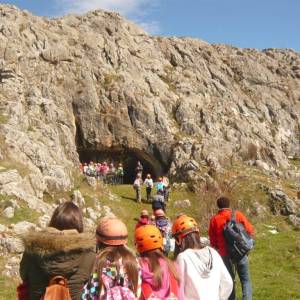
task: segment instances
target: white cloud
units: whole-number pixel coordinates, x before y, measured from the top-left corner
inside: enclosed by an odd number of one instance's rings
[[[102,9],[117,12],[127,17],[133,15],[139,15],[143,14],[146,7],[151,9],[155,1],[147,0],[56,0],[57,5],[61,8],[62,14],[69,13],[81,13],[101,8]]]
[[[141,22],[137,21],[138,24],[149,34],[159,34],[161,32],[160,23],[157,21],[152,21],[148,22],[142,21]]]
[[[158,6],[160,0],[55,0],[60,13],[58,14],[62,15],[70,13],[84,13],[91,10],[100,9],[117,12],[126,17],[132,20],[136,23],[140,25],[144,30],[150,34],[157,34],[161,31],[159,22],[155,20],[148,20],[149,13]]]

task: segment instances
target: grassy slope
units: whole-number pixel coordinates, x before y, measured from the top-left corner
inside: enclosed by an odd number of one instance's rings
[[[300,236],[299,232],[291,230],[286,224],[283,217],[272,217],[268,216],[264,218],[258,217],[251,217],[251,221],[255,224],[257,231],[257,241],[255,249],[251,254],[250,259],[252,281],[253,279],[254,299],[259,300],[272,299],[300,300]],[[100,186],[96,191],[92,191],[81,179],[77,186],[88,201],[92,204],[91,197],[97,196],[103,205],[107,205],[113,209],[114,213],[125,221],[129,229],[130,236],[129,245],[133,247],[133,229],[140,210],[144,208],[151,210],[151,205],[146,203],[136,203],[134,200],[134,192],[131,186],[126,185],[109,187],[111,191],[118,196],[118,201],[109,200],[107,193]],[[201,223],[201,231],[204,236],[207,232],[206,226],[208,217],[206,215],[208,211],[212,212],[215,208],[209,207],[203,200],[201,195],[197,196],[184,190],[172,191],[171,200],[167,208],[168,214],[171,218],[180,212],[184,212],[193,216]],[[0,276],[0,300],[4,300],[15,299],[15,283]],[[172,203],[179,199],[190,199],[192,206],[185,209],[173,208]],[[279,235],[271,235],[263,224],[274,225],[280,230]],[[3,266],[4,260],[0,258],[0,266]],[[60,196],[69,196],[60,194],[56,196],[54,200]],[[240,289],[238,286],[238,291],[240,295]],[[46,200],[51,202],[51,198]]]

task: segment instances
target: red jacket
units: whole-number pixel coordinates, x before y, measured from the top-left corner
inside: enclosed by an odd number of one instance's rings
[[[227,221],[231,220],[231,210],[226,208],[224,209],[220,209],[218,213],[211,218],[209,228],[209,235],[211,246],[217,250],[221,256],[227,256],[228,254],[226,247],[226,243],[223,234],[223,228]],[[241,212],[237,211],[236,212],[236,220],[244,225],[244,227],[248,234],[253,235],[254,231],[253,227],[247,219]]]

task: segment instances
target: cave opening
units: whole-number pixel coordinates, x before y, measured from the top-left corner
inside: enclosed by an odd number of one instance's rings
[[[152,178],[155,179],[159,176],[163,175],[167,170],[153,157],[149,155],[144,153],[140,150],[136,149],[109,149],[102,150],[82,149],[78,149],[79,158],[81,163],[85,163],[94,162],[100,163],[107,162],[108,164],[113,163],[116,168],[120,162],[123,164],[124,171],[124,175],[123,182],[126,184],[133,184],[136,174],[135,169],[139,160],[143,166],[143,180],[147,174],[151,174]]]

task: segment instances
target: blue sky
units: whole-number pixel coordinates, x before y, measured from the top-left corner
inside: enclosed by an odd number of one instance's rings
[[[59,16],[71,12],[81,13],[91,9],[101,8],[118,12],[127,18],[143,26],[149,33],[167,36],[188,36],[202,39],[212,43],[223,43],[241,47],[262,48],[292,48],[300,52],[300,0],[47,0],[14,0],[0,2],[14,4],[21,8],[27,9],[37,15],[50,16]]]

